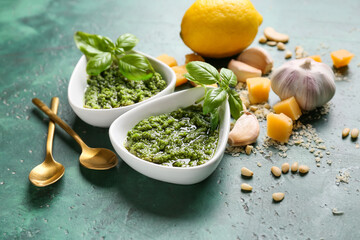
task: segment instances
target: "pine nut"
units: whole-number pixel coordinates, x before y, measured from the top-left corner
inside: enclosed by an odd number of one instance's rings
[[[289,50],[288,49],[285,53],[285,59],[288,59],[292,57],[292,52]]]
[[[342,137],[344,138],[348,136],[350,132],[350,128],[344,128],[342,131]]]
[[[276,167],[277,166],[272,166],[271,169],[272,174],[276,177],[280,177],[281,176],[281,172],[280,168]]]
[[[306,165],[300,165],[299,168],[299,172],[303,174],[305,174],[309,172],[310,168]]]
[[[268,41],[265,43],[269,46],[276,46],[277,44],[277,42],[273,41]]]
[[[297,172],[298,170],[298,162],[294,162],[291,166],[291,171],[293,172]]]
[[[242,184],[241,185],[241,190],[246,191],[252,191],[253,188],[251,188],[253,187],[248,184],[244,183]]]
[[[246,167],[242,167],[241,170],[241,175],[248,177],[249,177],[253,176],[253,172],[247,168]]]
[[[285,44],[281,42],[278,42],[277,45],[277,49],[282,51],[286,49]]]
[[[288,172],[290,167],[289,163],[286,163],[282,164],[281,168],[283,173],[287,173]]]
[[[355,128],[353,130],[352,128],[350,135],[352,136],[350,137],[354,139],[358,138],[359,134],[359,129]]]
[[[259,39],[259,43],[266,43],[267,42],[267,38],[265,36],[261,36]]]
[[[273,193],[272,196],[273,200],[277,202],[282,201],[284,198],[285,194],[283,193],[279,192],[277,193]]]
[[[250,155],[253,148],[253,146],[251,145],[247,145],[245,149],[246,154],[249,155]]]

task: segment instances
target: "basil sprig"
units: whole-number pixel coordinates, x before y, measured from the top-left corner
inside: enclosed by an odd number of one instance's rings
[[[207,63],[199,61],[194,61],[187,64],[186,67],[188,73],[184,74],[187,79],[194,82],[199,85],[201,85],[205,88],[205,92],[203,106],[203,113],[206,114],[210,113],[211,121],[211,128],[215,130],[218,125],[219,121],[219,108],[226,99],[229,103],[231,115],[234,119],[238,119],[242,115],[243,111],[242,102],[240,98],[238,93],[233,89],[237,83],[237,79],[235,75],[231,70],[224,68],[220,69],[220,74],[214,67]],[[217,88],[209,88],[205,86],[207,85],[214,84],[216,83],[220,86]]]
[[[89,75],[97,75],[109,68],[113,63],[118,65],[119,70],[124,76],[130,80],[146,80],[152,77],[154,73],[154,70],[146,57],[140,54],[135,53],[131,50],[135,47],[139,40],[133,35],[128,33],[120,36],[114,44],[109,38],[103,36],[81,32],[75,32],[74,38],[76,45],[79,49],[88,59],[86,70]]]

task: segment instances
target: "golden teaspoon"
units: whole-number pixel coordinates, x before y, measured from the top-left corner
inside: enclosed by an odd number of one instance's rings
[[[112,168],[116,166],[118,162],[117,157],[115,153],[107,149],[103,148],[91,148],[87,146],[76,132],[52,111],[38,98],[35,98],[31,101],[52,120],[65,130],[69,135],[73,137],[75,141],[79,144],[82,150],[79,160],[81,165],[87,168],[97,170],[104,170]]]
[[[65,169],[63,165],[57,162],[53,159],[52,152],[53,141],[55,126],[54,122],[50,120],[49,122],[48,133],[46,148],[46,156],[44,162],[40,164],[31,170],[29,177],[30,182],[36,186],[40,187],[44,187],[56,182],[64,175]],[[56,114],[58,109],[59,101],[59,97],[53,97],[51,104],[51,110]]]

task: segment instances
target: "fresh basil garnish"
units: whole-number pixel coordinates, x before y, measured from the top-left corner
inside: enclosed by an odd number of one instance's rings
[[[74,38],[76,45],[84,54],[88,60],[86,70],[89,75],[97,75],[108,68],[113,64],[119,65],[119,70],[124,76],[130,80],[146,80],[152,77],[154,73],[154,70],[145,56],[130,51],[135,47],[139,40],[133,35],[128,33],[120,36],[117,40],[115,45],[109,38],[103,36],[81,32],[75,32]]]
[[[119,37],[116,42],[116,47],[118,48],[122,48],[126,51],[128,51],[135,47],[138,42],[139,42],[138,38],[132,34],[126,33],[128,34],[124,34]]]
[[[202,84],[207,85],[213,84],[219,82],[220,76],[217,70],[209,64],[199,61],[194,61],[189,63],[185,66],[189,74],[198,82]]]
[[[203,110],[204,114],[210,113],[211,121],[211,128],[214,129],[218,126],[219,118],[219,108],[222,104],[227,99],[229,103],[231,115],[234,119],[238,119],[242,115],[243,109],[241,100],[238,93],[230,87],[235,87],[237,80],[236,76],[231,70],[224,68],[220,69],[220,74],[214,67],[207,63],[198,61],[194,61],[187,64],[186,67],[188,73],[184,75],[187,79],[201,85],[205,88],[205,93],[204,97]],[[216,83],[220,86],[217,88],[211,88],[204,86],[206,85],[213,84]]]
[[[128,54],[130,55],[126,55],[120,59],[119,60],[118,64],[119,68],[119,71],[127,78],[133,80],[144,80],[148,79],[152,76],[154,71],[151,65],[147,59],[147,58],[142,55],[138,54]]]
[[[103,71],[111,67],[112,61],[111,53],[105,52],[103,53],[101,53],[94,56],[89,59],[87,65],[86,70],[89,75],[97,75],[101,73]]]

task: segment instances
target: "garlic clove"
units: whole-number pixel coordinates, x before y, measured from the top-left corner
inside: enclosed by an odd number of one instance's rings
[[[254,47],[244,50],[237,58],[237,60],[247,64],[262,71],[262,74],[266,74],[270,72],[273,66],[273,61],[270,55],[265,49],[258,47]]]
[[[336,87],[334,79],[335,77],[331,68],[327,65],[323,63],[317,62],[309,58],[302,59],[298,59],[289,61],[285,63],[280,67],[274,71],[271,77],[271,89],[283,100],[294,96],[301,109],[309,111],[325,104],[334,96]]]
[[[259,123],[255,115],[249,112],[245,112],[236,122],[228,137],[228,144],[232,146],[243,146],[256,142],[258,135],[259,137],[260,128]]]
[[[246,82],[246,79],[249,78],[256,77],[260,77],[262,72],[258,69],[251,66],[242,62],[234,60],[231,60],[228,65],[228,69],[232,70],[236,76],[238,82]]]

